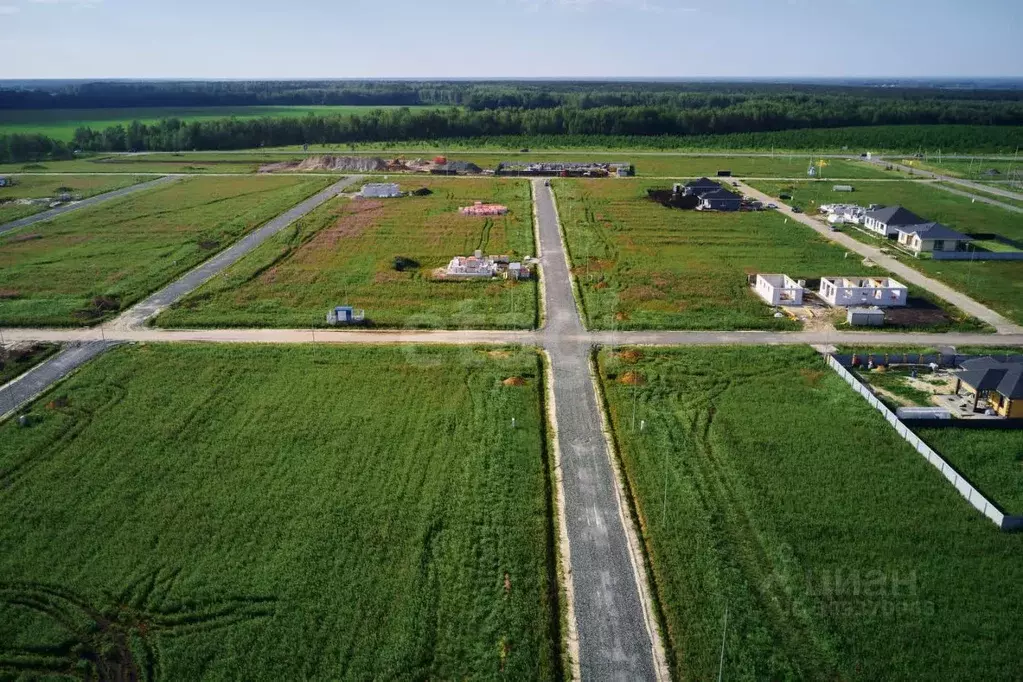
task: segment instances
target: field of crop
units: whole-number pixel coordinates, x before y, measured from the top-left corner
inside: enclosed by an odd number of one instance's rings
[[[57,352],[60,348],[56,344],[42,343],[36,343],[26,346],[20,345],[16,347],[0,346],[0,387],[14,379]],[[6,412],[11,406],[0,403],[0,412]]]
[[[118,124],[126,126],[136,120],[150,125],[162,119],[176,118],[186,122],[204,121],[232,117],[243,120],[267,117],[284,118],[304,117],[309,114],[324,115],[352,115],[380,109],[393,109],[401,107],[323,106],[222,106],[218,107],[95,109],[68,109],[12,110],[0,111],[0,134],[42,134],[60,140],[71,141],[76,128],[88,127],[98,131]],[[431,109],[424,106],[410,109]]]
[[[47,325],[69,326],[93,323],[116,313],[229,245],[245,233],[281,213],[328,184],[330,178],[254,177],[250,178],[198,178],[188,179],[68,214],[49,221],[0,235],[0,324],[20,326]]]
[[[914,431],[969,479],[980,490],[1009,514],[1023,515],[1023,430],[982,430],[965,428],[918,428]]]
[[[685,211],[666,208],[646,198],[646,188],[667,186],[647,181],[556,180],[554,184],[574,273],[580,286],[588,327],[600,329],[798,329],[800,324],[787,318],[774,318],[772,309],[754,294],[747,283],[747,276],[756,273],[784,273],[794,278],[811,279],[827,275],[852,275],[876,273],[877,269],[864,266],[859,258],[845,258],[846,252],[799,223],[790,223],[773,211],[732,213]],[[952,324],[973,326],[969,322],[957,319]]]
[[[35,674],[73,672],[86,679],[550,679],[559,677],[559,642],[539,357],[534,352],[412,347],[361,348],[151,345],[111,350],[35,404],[30,428],[0,425],[0,548],[0,676],[18,662],[36,664]]]
[[[601,375],[622,460],[630,484],[650,559],[674,675],[678,679],[714,679],[725,642],[722,675],[727,679],[1006,679],[1018,671],[1018,651],[1006,645],[1023,626],[1023,610],[1016,608],[1018,585],[1023,578],[1023,534],[1004,534],[963,500],[952,487],[807,347],[648,349],[600,357]]]
[[[439,179],[424,178],[403,182],[403,189],[429,187],[434,194],[385,200],[339,199],[329,202],[272,239],[157,319],[160,326],[234,326],[307,327],[325,324],[325,315],[332,307],[346,303],[365,310],[369,325],[384,327],[493,328],[532,328],[537,322],[537,282],[491,281],[440,282],[432,279],[432,270],[446,265],[455,255],[470,255],[475,250],[518,257],[535,254],[529,184],[520,180]],[[490,218],[465,217],[457,209],[476,200],[493,201],[509,206],[509,215]],[[399,271],[393,266],[397,256],[419,263]]]
[[[55,197],[66,191],[78,199],[82,199],[136,184],[154,178],[127,176],[45,176],[23,175],[11,176],[17,184],[0,188],[0,224],[15,220],[47,210],[48,205],[20,205],[14,202],[19,199],[35,199]]]
[[[904,206],[924,218],[940,222],[966,234],[977,235],[995,234],[1018,244],[1023,244],[1023,216],[998,207],[972,201],[920,182],[859,182],[852,194],[833,193],[831,184],[824,182],[805,182],[795,183],[760,181],[751,184],[773,197],[785,192],[793,196],[791,203],[813,214],[821,203],[848,202],[866,206],[872,203]],[[1023,323],[1023,261],[937,261],[907,257],[902,259],[909,265],[954,287],[1015,321]],[[884,240],[875,240],[862,232],[847,228],[850,233],[871,243],[884,244]]]

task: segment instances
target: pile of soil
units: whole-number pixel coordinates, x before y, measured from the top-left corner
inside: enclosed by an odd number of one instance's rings
[[[695,209],[699,203],[699,197],[692,195],[683,195],[679,193],[675,193],[670,189],[648,189],[648,198],[666,207],[687,210]]]
[[[643,356],[640,352],[634,349],[629,349],[618,354],[618,357],[625,362],[633,364],[639,360]]]
[[[364,172],[379,172],[388,170],[388,164],[383,158],[364,156],[341,156],[326,155],[309,157],[299,162],[292,161],[267,164],[260,167],[259,172],[264,173],[291,171],[341,171]]]
[[[501,383],[506,386],[522,386],[526,385],[526,381],[523,377],[514,376],[506,379]]]
[[[626,385],[631,385],[636,386],[645,384],[645,378],[640,374],[633,371],[629,371],[621,375],[619,382]]]

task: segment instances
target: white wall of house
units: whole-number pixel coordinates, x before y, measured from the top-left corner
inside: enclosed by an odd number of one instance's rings
[[[864,227],[883,236],[888,236],[895,233],[894,228],[890,228],[888,224],[879,221],[869,216],[865,216],[863,222]]]
[[[898,242],[916,253],[940,251],[956,251],[961,249],[962,240],[949,239],[941,240],[921,239],[919,235],[913,233],[899,232]]]
[[[818,295],[830,305],[843,307],[858,306],[898,307],[907,305],[908,289],[900,283],[886,278],[827,278],[822,278]]]
[[[755,293],[771,306],[786,305],[802,305],[804,289],[799,283],[784,275],[757,275],[754,287]]]

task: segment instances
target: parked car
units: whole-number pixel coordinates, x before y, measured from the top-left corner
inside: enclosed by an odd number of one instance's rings
[[[802,213],[803,211],[800,207],[796,206],[795,206],[791,209],[793,213]]]
[[[766,208],[771,209],[777,209],[778,205],[777,204],[772,202],[773,203],[768,203],[766,204]]]

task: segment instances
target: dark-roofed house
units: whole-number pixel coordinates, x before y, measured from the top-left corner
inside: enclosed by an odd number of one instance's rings
[[[446,163],[438,164],[431,169],[431,174],[444,175],[454,175],[477,174],[481,173],[482,169],[477,165],[473,163],[465,161],[451,161]]]
[[[705,193],[722,189],[720,184],[706,177],[687,183],[684,188],[684,195],[690,195],[701,196]]]
[[[990,408],[998,415],[1008,418],[1023,418],[1023,361],[1019,358],[1007,358],[1008,361],[1001,361],[989,356],[965,361],[961,363],[956,385],[956,395],[964,388],[974,396],[974,411],[981,400],[986,400]]]
[[[923,224],[927,221],[901,206],[892,206],[869,211],[865,214],[863,224],[865,228],[878,234],[886,237],[895,235],[898,227],[902,227]]]
[[[897,227],[898,242],[917,254],[923,252],[946,251],[961,251],[973,239],[938,222],[931,222],[922,224],[901,227]]]
[[[741,208],[742,197],[725,189],[718,189],[718,190],[706,192],[700,195],[700,203],[697,210],[733,211],[737,211]]]

